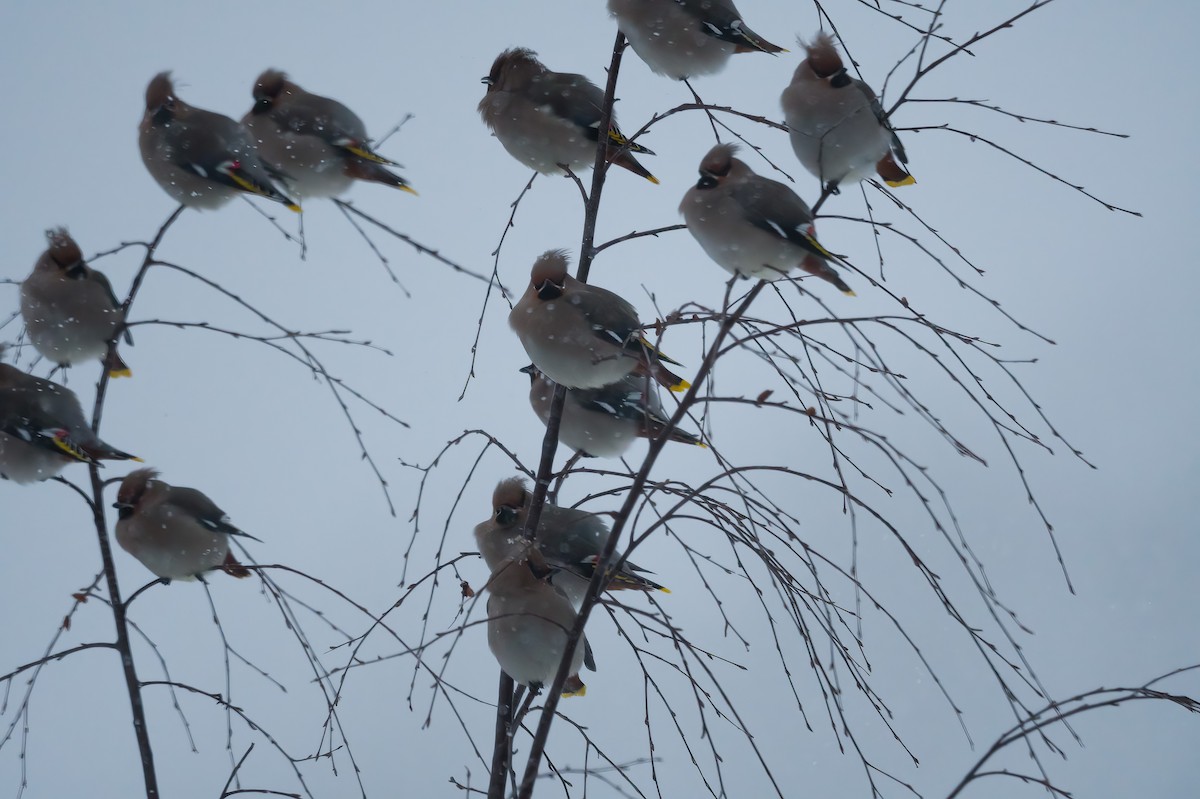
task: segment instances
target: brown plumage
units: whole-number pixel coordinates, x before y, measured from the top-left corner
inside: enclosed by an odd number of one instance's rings
[[[306,91],[280,70],[268,69],[259,75],[252,90],[254,105],[241,122],[255,137],[260,155],[303,197],[336,196],[350,187],[355,180],[381,183],[415,194],[404,178],[387,168],[399,165],[373,151],[363,120],[349,108],[337,100]]]
[[[21,285],[21,313],[33,346],[42,356],[59,365],[66,366],[98,358],[106,360],[111,378],[131,376],[131,372],[114,348],[109,360],[109,344],[123,327],[124,314],[107,277],[84,262],[81,248],[63,227],[46,231],[48,248],[39,258],[30,274]]]
[[[552,380],[570,388],[596,388],[613,383],[631,373],[647,375],[673,391],[683,391],[691,385],[668,369],[663,363],[677,364],[651,345],[641,333],[642,326],[632,305],[611,291],[579,281],[568,274],[566,250],[550,250],[537,259],[532,267],[530,284],[509,315],[509,325],[517,334],[533,363]]]
[[[717,72],[723,68],[734,53],[760,52],[773,54],[786,51],[761,37],[748,26],[731,0],[608,0],[608,8],[633,49],[654,72],[679,80]]]
[[[235,577],[249,577],[251,572],[235,559],[229,549],[229,536],[236,535],[254,538],[233,525],[226,514],[205,495],[196,489],[173,486],[158,479],[157,470],[146,468],[133,471],[123,479],[114,506],[120,511],[115,533],[118,543],[158,577],[167,580],[194,580],[213,569],[220,569]]]
[[[299,206],[277,188],[274,176],[260,158],[248,131],[231,118],[189,105],[177,96],[169,72],[161,72],[152,79],[145,90],[146,109],[139,128],[139,146],[144,164],[153,178],[170,196],[186,206],[204,209],[217,208],[240,194],[252,194],[283,204],[293,211],[300,211]]]
[[[142,460],[135,456],[114,448],[96,436],[84,415],[80,402],[71,390],[54,382],[28,374],[9,364],[0,363],[0,475],[19,483],[39,481],[55,476],[71,463],[97,464],[102,460]]]
[[[822,31],[806,47],[806,59],[797,66],[791,82],[782,92],[781,103],[793,148],[800,162],[825,185],[836,188],[840,183],[858,181],[876,172],[891,186],[908,185],[916,181],[900,164],[908,162],[905,152],[873,90],[864,82],[848,74],[829,34]]]
[[[737,148],[729,143],[713,146],[701,161],[699,181],[685,193],[680,207],[689,231],[710,257],[729,272],[753,279],[776,280],[799,268],[832,284],[850,296],[854,293],[827,261],[833,257],[817,240],[813,215],[807,204],[786,185],[754,173],[747,164],[734,156]]]
[[[609,528],[601,515],[580,509],[559,506],[547,501],[543,506],[532,550],[523,533],[532,496],[522,478],[512,477],[498,482],[493,494],[491,518],[475,527],[474,534],[480,553],[494,572],[505,558],[525,560],[538,553],[551,571],[550,582],[578,607],[582,602],[609,534]],[[644,576],[650,572],[627,561],[610,578],[603,590],[670,591]]]
[[[628,375],[617,382],[600,388],[566,390],[559,430],[559,441],[586,456],[605,457],[620,457],[638,437],[653,439],[665,433],[669,441],[705,446],[694,434],[669,425],[669,419],[652,383],[642,376]],[[556,384],[531,364],[521,370],[530,375],[531,383],[529,397],[531,406],[543,423],[547,421]]]
[[[536,57],[536,53],[526,48],[512,48],[497,56],[487,77],[482,80],[489,87],[477,107],[482,119],[511,156],[540,173],[556,173],[565,167],[575,172],[591,167],[595,162],[604,92],[581,74],[551,72]],[[608,124],[606,160],[657,184],[658,180],[635,159],[632,153],[653,154],[651,150],[627,140],[617,127],[614,113]]]

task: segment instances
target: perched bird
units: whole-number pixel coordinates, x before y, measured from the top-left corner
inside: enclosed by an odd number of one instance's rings
[[[538,61],[534,52],[523,47],[504,51],[495,60],[488,77],[482,80],[489,88],[477,107],[482,118],[512,157],[542,174],[554,173],[566,168],[575,171],[591,167],[595,161],[605,92],[580,74],[552,72]],[[625,138],[617,128],[614,115],[606,135],[608,161],[658,184],[658,180],[635,159],[632,153],[654,154],[650,150]]]
[[[157,470],[146,468],[130,472],[122,481],[114,507],[120,512],[114,531],[118,544],[162,580],[195,580],[211,569],[220,568],[235,577],[248,577],[251,573],[235,559],[229,548],[229,535],[236,535],[258,540],[232,525],[228,516],[205,495],[196,489],[172,486],[157,479]]]
[[[646,377],[628,375],[614,384],[592,389],[566,389],[558,440],[583,455],[589,457],[620,457],[638,437],[656,438],[665,432],[669,441],[705,446],[696,435],[669,426],[669,419],[654,388]],[[551,403],[556,385],[532,364],[520,370],[531,377],[529,399],[533,410],[545,424],[549,418]]]
[[[530,284],[509,315],[509,325],[516,332],[529,356],[539,370],[556,382],[570,388],[596,388],[616,382],[630,373],[648,375],[673,391],[686,390],[691,384],[666,369],[664,362],[679,365],[661,353],[644,338],[636,311],[628,302],[611,291],[581,282],[568,274],[566,250],[550,250],[538,258],[532,267]]]
[[[30,274],[21,284],[20,310],[32,345],[42,356],[59,365],[66,366],[96,358],[106,358],[109,342],[117,336],[124,319],[121,307],[106,276],[88,265],[83,259],[81,249],[64,228],[47,230],[48,248],[39,258]],[[108,374],[112,377],[131,376],[131,371],[114,351]]]
[[[748,278],[771,280],[783,277],[797,267],[831,283],[846,294],[853,296],[853,292],[826,260],[831,254],[816,241],[812,214],[807,204],[786,185],[756,174],[743,161],[733,156],[737,149],[733,144],[718,144],[711,149],[700,163],[700,180],[685,193],[679,209],[687,224],[688,229],[710,257],[729,272]]]
[[[575,508],[561,507],[546,501],[543,507],[534,541],[535,551],[523,534],[531,496],[522,477],[514,477],[500,481],[493,494],[493,513],[491,518],[475,527],[474,535],[481,554],[494,573],[505,559],[529,559],[533,554],[543,559],[550,571],[549,582],[577,607],[581,605],[610,530],[599,515]],[[605,590],[633,590],[670,592],[666,588],[642,576],[648,571],[626,561],[618,572],[610,576]]]
[[[240,193],[260,196],[283,204],[293,211],[300,211],[299,206],[276,187],[275,176],[262,161],[248,132],[233,119],[220,114],[192,107],[177,97],[169,72],[161,72],[151,80],[146,91],[146,110],[139,128],[139,144],[143,161],[150,174],[169,195],[186,206],[201,209],[217,208]]]
[[[567,600],[534,573],[528,561],[510,558],[499,562],[486,585],[489,591],[487,632],[489,647],[503,670],[516,682],[537,691],[552,683],[563,658],[569,633],[577,618],[575,610]],[[587,651],[586,637],[582,636],[572,655],[569,677],[563,686],[562,697],[586,696],[586,687],[579,676]]]
[[[765,40],[747,26],[731,0],[608,0],[608,9],[636,53],[656,73],[678,80],[721,71],[733,53],[760,52],[774,54],[787,51]]]
[[[896,187],[913,184],[915,180],[902,165],[907,163],[906,154],[873,90],[864,82],[849,76],[830,36],[822,30],[807,47],[807,57],[795,70],[792,81],[781,95],[781,101],[793,148],[800,162],[824,184],[834,187],[843,182],[860,180],[876,172],[888,185]]]
[[[26,373],[11,365],[0,363],[0,475],[21,484],[43,480],[56,476],[66,465],[76,462],[96,464],[102,459],[142,461],[135,456],[112,447],[96,436],[86,420],[78,398],[72,391],[56,383]]]
[[[403,178],[385,167],[400,165],[372,151],[363,120],[337,100],[308,92],[290,80],[284,71],[268,69],[258,77],[253,88],[254,107],[242,118],[242,123],[251,133],[257,143],[259,155],[302,197],[328,197],[340,195],[356,180],[382,183],[412,193],[416,193]]]

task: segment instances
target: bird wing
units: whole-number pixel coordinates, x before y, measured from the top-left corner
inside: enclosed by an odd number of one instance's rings
[[[102,273],[93,269],[88,270],[87,278],[99,286],[104,291],[112,306],[115,309],[120,307],[121,303],[117,297],[108,278]]]
[[[5,392],[3,407],[0,411],[0,431],[40,449],[52,451],[84,463],[94,463],[95,459],[90,456],[72,434],[73,422],[84,423],[81,408],[78,412],[78,419],[64,419],[52,412],[51,405],[62,398],[58,395],[62,393],[54,384],[39,379],[37,386],[9,388]]]
[[[117,297],[108,278],[102,273],[94,269],[89,268],[87,278],[95,283],[104,291],[106,296],[110,300],[112,309],[116,309],[121,307],[121,302]],[[132,345],[133,341],[130,330],[127,327],[124,331],[123,336],[126,342]]]
[[[701,32],[716,39],[737,45],[742,48],[771,53],[785,52],[785,50],[763,39],[746,25],[732,4],[723,0],[674,0],[687,13],[696,18]]]
[[[590,140],[598,141],[604,96],[604,92],[584,76],[576,73],[545,72],[532,79],[528,92],[531,99],[539,106],[548,107],[554,115],[567,120],[581,128]],[[631,142],[621,133],[614,120],[610,118],[608,135],[609,145],[615,147],[627,147],[634,153],[654,154],[650,149]]]
[[[591,139],[597,139],[596,130],[600,121],[604,95],[600,89],[583,75],[572,73],[545,72],[532,78],[528,91],[529,96],[537,105],[548,107],[554,115],[570,121],[581,128],[588,129]]]
[[[195,489],[184,487],[170,486],[164,503],[168,503],[190,515],[199,524],[212,531],[233,535],[238,535],[258,540],[233,525],[225,512],[203,493]]]
[[[812,214],[807,204],[783,184],[758,175],[751,175],[731,189],[730,195],[741,209],[743,218],[755,227],[797,245],[810,252],[823,258],[834,257],[815,239]]]
[[[584,660],[584,664],[587,669],[591,671],[597,671],[592,647],[589,641],[585,637],[582,642],[582,643],[585,648]]]
[[[205,178],[220,181],[219,168],[226,162],[247,151],[253,152],[253,146],[248,136],[238,123],[223,115],[202,109],[190,108],[187,113],[167,123],[163,129],[164,140],[168,146],[171,160],[178,166],[190,169]]]
[[[365,125],[360,117],[349,108],[335,99],[309,93],[293,96],[285,103],[280,103],[267,114],[280,128],[301,135],[310,135],[319,138],[329,144],[370,161],[386,165],[400,166],[394,162],[377,154],[371,148]]]
[[[650,413],[643,400],[644,393],[640,389],[630,386],[627,379],[598,389],[573,389],[575,398],[581,408],[619,418],[642,422]],[[632,379],[645,381],[646,377]]]
[[[286,102],[277,103],[268,114],[278,124],[296,133],[316,136],[330,143],[336,143],[337,139],[348,138],[364,141],[367,137],[364,123],[351,109],[334,99],[309,93],[291,96]]]
[[[248,131],[234,120],[221,114],[191,107],[186,115],[170,122],[164,128],[164,139],[170,159],[174,164],[210,181],[282,202],[286,199],[272,186],[270,173],[263,164]]]
[[[636,333],[641,327],[636,310],[627,300],[603,288],[573,281],[570,303],[576,306],[591,326],[596,336],[623,348],[632,340],[636,340]]]
[[[864,81],[857,79],[850,79],[850,85],[862,93],[869,101],[871,110],[881,125],[890,132],[892,150],[898,160],[904,165],[908,162],[905,150],[889,120],[887,115],[873,89]]]

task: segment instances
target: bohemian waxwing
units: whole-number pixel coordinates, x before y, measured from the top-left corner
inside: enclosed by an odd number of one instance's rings
[[[259,154],[302,197],[328,197],[340,195],[356,180],[377,182],[416,194],[404,179],[385,167],[400,165],[373,152],[363,120],[338,100],[307,92],[289,79],[285,72],[269,69],[258,76],[252,91],[256,105],[242,118],[242,123],[251,133],[257,144]]]
[[[496,59],[488,76],[482,80],[489,88],[477,107],[482,119],[513,158],[541,173],[557,173],[564,167],[577,171],[591,167],[595,161],[604,92],[581,74],[551,72],[537,60],[533,51],[521,47],[504,51]],[[658,180],[635,160],[631,152],[653,154],[651,150],[627,140],[617,128],[614,115],[607,136],[609,161],[657,184]]]
[[[835,186],[846,181],[858,181],[876,172],[889,186],[905,186],[916,182],[902,165],[907,163],[906,154],[875,94],[867,84],[849,76],[830,36],[821,31],[807,47],[807,58],[796,68],[792,81],[781,95],[781,101],[793,148],[800,162],[825,185]]]
[[[831,254],[816,241],[812,214],[806,203],[784,184],[756,174],[743,161],[733,156],[737,149],[733,144],[718,144],[711,149],[700,163],[700,180],[685,193],[679,209],[685,219],[688,229],[710,257],[729,272],[748,278],[771,280],[783,277],[797,267],[831,283],[846,294],[853,296],[853,292],[826,260]]]
[[[696,435],[674,428],[668,428],[669,419],[654,387],[646,377],[628,375],[616,383],[596,389],[566,389],[558,440],[583,455],[589,457],[620,457],[638,437],[657,438],[666,429],[668,440],[704,446]],[[532,364],[520,370],[531,377],[529,399],[533,410],[545,424],[549,418],[551,403],[556,385]]]
[[[83,259],[81,249],[64,228],[56,228],[46,232],[49,247],[39,258],[30,274],[21,285],[21,314],[33,346],[43,357],[64,367],[95,358],[106,359],[109,343],[118,333],[123,321],[121,305],[105,275],[89,266]],[[131,371],[114,351],[113,361],[109,366],[109,377],[130,377]]]
[[[664,362],[679,365],[651,345],[640,332],[642,326],[632,305],[611,291],[581,282],[568,274],[566,250],[550,250],[538,258],[532,267],[530,284],[509,315],[509,322],[536,367],[553,380],[569,388],[598,388],[618,381],[629,374],[649,375],[672,391],[686,390],[691,384],[666,369]]]
[[[678,80],[721,71],[733,53],[760,52],[773,54],[787,51],[761,38],[743,22],[732,0],[608,0],[608,9],[636,53],[656,73]]]
[[[235,559],[229,548],[229,535],[236,535],[258,540],[231,524],[228,516],[205,495],[196,489],[172,486],[157,479],[158,471],[148,468],[132,471],[122,481],[114,507],[120,511],[115,528],[116,538],[121,547],[137,559],[153,573],[164,580],[193,580],[210,570],[220,568],[235,577],[248,577],[251,573]]]
[[[549,582],[578,608],[582,603],[599,558],[609,534],[609,527],[599,515],[575,508],[561,507],[546,501],[543,507],[535,539],[536,551],[531,553],[529,542],[522,536],[531,496],[522,477],[512,477],[499,482],[493,494],[493,513],[490,519],[476,526],[474,533],[481,555],[494,572],[506,558],[521,559],[539,555],[550,570]],[[642,576],[647,571],[627,561],[605,586],[605,590],[633,590],[670,592],[666,588]]]
[[[577,618],[576,612],[569,602],[552,587],[536,575],[529,561],[507,558],[499,563],[486,584],[489,592],[487,633],[489,647],[504,671],[517,683],[539,690],[552,684],[563,657],[569,633]],[[582,636],[572,655],[570,675],[563,687],[562,697],[586,696],[586,687],[579,676],[587,651],[586,637]]]
[[[186,206],[201,209],[217,208],[240,193],[259,196],[284,204],[291,210],[300,211],[299,206],[275,187],[276,177],[262,161],[248,132],[236,121],[223,115],[190,106],[176,96],[169,72],[161,72],[151,80],[146,91],[146,110],[139,128],[139,144],[143,161],[150,174],[169,195]]]
[[[13,366],[0,363],[0,475],[21,484],[43,480],[56,476],[68,464],[78,462],[93,464],[103,459],[142,461],[137,457],[111,447],[96,436],[87,422],[80,402],[72,391],[56,383],[28,374]]]

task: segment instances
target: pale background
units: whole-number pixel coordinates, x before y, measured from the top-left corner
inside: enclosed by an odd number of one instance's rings
[[[1196,223],[1195,6],[1061,0],[942,68],[914,96],[986,99],[1016,112],[1131,134],[1126,140],[1012,122],[984,111],[911,104],[894,121],[903,128],[954,119],[1143,218],[1114,213],[988,148],[944,133],[904,135],[918,184],[901,197],[988,272],[973,283],[1058,346],[1019,332],[912,250],[886,241],[888,284],[949,326],[1004,343],[1006,357],[1039,359],[1016,369],[1051,420],[1100,469],[1092,471],[1056,441],[1053,458],[1027,446],[1020,454],[1061,544],[1078,594],[1068,593],[1048,539],[997,439],[950,393],[939,410],[992,465],[972,464],[910,418],[872,420],[941,479],[998,592],[1034,632],[1019,642],[1056,697],[1100,686],[1132,685],[1200,659],[1198,560],[1197,290],[1191,233]],[[256,558],[310,572],[379,613],[399,596],[419,476],[399,462],[427,464],[461,430],[484,427],[533,464],[543,429],[525,405],[524,355],[492,298],[472,382],[460,402],[484,286],[379,235],[406,295],[328,202],[307,206],[308,260],[242,201],[214,213],[187,212],[170,232],[160,255],[204,273],[295,330],[349,329],[395,355],[316,344],[330,370],[413,426],[401,429],[360,405],[354,410],[397,503],[394,519],[327,389],[260,345],[194,330],[142,326],[125,354],[136,376],[111,387],[103,434],[179,483],[202,488],[262,543]],[[349,193],[362,209],[482,273],[528,173],[490,139],[475,110],[491,60],[506,46],[532,46],[553,69],[584,72],[602,84],[614,31],[601,2],[361,3],[339,7],[326,3],[11,3],[0,12],[3,127],[0,278],[22,279],[44,246],[43,229],[65,223],[88,254],[152,235],[173,207],[140,165],[135,139],[146,81],[168,67],[187,102],[240,117],[255,76],[268,65],[285,69],[305,88],[344,100],[378,136],[408,112],[415,116],[382,150],[402,163],[420,198],[369,185]],[[876,617],[865,629],[876,689],[891,703],[898,731],[922,763],[915,770],[874,716],[857,713],[860,739],[877,761],[926,796],[941,797],[1011,719],[992,679],[888,539],[876,530],[863,535],[859,556],[863,579],[898,609],[964,710],[976,752],[912,655]],[[692,640],[751,669],[715,666],[788,796],[868,796],[859,763],[839,752],[803,657],[792,662],[814,730],[799,721],[758,603],[730,580],[727,612],[742,619],[751,650],[724,636],[712,605],[670,541],[654,539],[636,556],[675,590],[662,602]],[[114,655],[98,650],[47,667],[33,697],[26,763],[19,762],[21,729],[0,754],[0,790],[15,794],[26,767],[31,797],[137,795],[142,789],[124,684]],[[87,511],[64,486],[0,484],[1,671],[36,658],[99,561]],[[448,779],[483,785],[485,771],[443,698],[426,728],[431,678],[418,675],[410,708],[411,658],[364,667],[348,680],[340,709],[368,796],[461,796]],[[1079,719],[1083,749],[1059,732],[1070,760],[1046,756],[1053,778],[1077,796],[1194,796],[1200,725],[1176,707],[1141,705]],[[216,576],[210,583],[231,645],[290,688],[286,695],[235,662],[233,700],[299,757],[319,748],[324,706],[298,648],[255,583]],[[634,301],[645,317],[690,300],[718,304],[725,276],[684,232],[606,251],[591,275]],[[601,215],[600,239],[678,221],[676,206],[712,136],[702,116],[692,111],[659,124],[646,139],[661,186],[613,173]],[[779,119],[778,96],[798,59],[792,41],[819,26],[810,3],[742,0],[747,22],[792,54],[740,56],[723,74],[695,83],[706,100]],[[590,696],[562,707],[618,762],[646,756],[641,675],[605,615],[588,628],[602,669],[588,677]],[[222,714],[203,697],[182,698],[201,752],[194,754],[162,688],[146,689],[162,795],[217,797],[230,769]],[[140,597],[132,615],[160,645],[175,679],[223,692],[221,644],[200,585],[177,584]],[[520,288],[535,255],[550,247],[578,248],[581,209],[572,183],[541,177],[522,204],[499,263],[502,280]],[[220,296],[174,273],[150,274],[132,316],[264,330]],[[479,626],[469,627],[450,660],[445,678],[484,701],[454,699],[487,759],[496,671]],[[455,449],[431,476],[407,580],[430,571],[450,506],[479,449],[479,440]],[[828,8],[875,86],[915,39],[861,3]],[[750,416],[751,426],[716,428],[762,462],[828,465],[817,438]],[[656,76],[627,53],[617,107],[626,130],[689,97],[684,87]],[[987,623],[940,538],[904,498],[883,507],[927,557],[976,623]],[[491,486],[512,469],[501,455],[488,453],[446,529],[443,559],[473,547],[469,528],[487,515]],[[705,790],[661,707],[652,703],[662,796],[700,796]],[[740,734],[716,724],[729,796],[766,796],[769,787]],[[269,746],[239,725],[234,754],[259,741],[244,771],[247,786],[300,790]],[[837,497],[816,491],[795,496],[807,533],[831,541],[849,534]],[[961,40],[1025,4],[949,2],[946,32]],[[821,239],[874,274],[874,248],[864,227],[825,223]],[[316,796],[357,796],[352,766],[340,752],[336,765],[303,766]],[[812,195],[816,184],[795,162],[783,133],[737,124]],[[456,582],[447,572],[428,609],[430,634],[461,624]],[[63,646],[111,635],[111,616],[94,601],[81,610]],[[712,777],[689,691],[663,671],[690,743]],[[707,475],[713,466],[705,452],[676,447],[654,474]],[[359,634],[368,622],[296,580],[281,579]],[[560,766],[583,766],[584,745],[560,722],[550,754]],[[859,277],[857,301],[813,289],[854,314],[888,310]],[[123,293],[138,261],[133,251],[96,262]],[[417,640],[428,593],[410,599],[392,622]],[[312,644],[331,666],[347,656],[324,651],[341,639],[308,615]],[[115,554],[126,595],[149,578],[138,562]],[[999,782],[979,784],[971,796],[1037,795],[1037,788]],[[680,332],[666,349],[695,369],[701,343]],[[862,198],[851,190],[825,211],[861,216]],[[94,370],[79,368],[69,382],[89,405]],[[477,587],[487,578],[480,560],[465,560],[460,573]],[[162,677],[144,645],[137,656],[143,680]],[[16,286],[0,286],[0,320],[18,303]],[[911,352],[903,364],[914,382],[931,374]],[[724,378],[723,390],[754,396],[762,387]],[[1175,692],[1200,694],[1196,675],[1168,684]],[[7,728],[25,683],[17,682],[1,720]],[[266,209],[294,230],[296,218],[274,205]],[[586,795],[617,795],[593,780]],[[372,654],[398,649],[376,636]],[[630,770],[651,790],[645,765]]]

